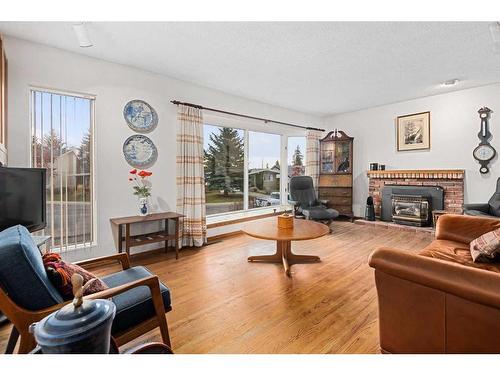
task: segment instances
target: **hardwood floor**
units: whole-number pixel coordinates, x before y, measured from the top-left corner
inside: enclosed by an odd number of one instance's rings
[[[371,228],[346,222],[334,222],[331,234],[315,240],[291,243],[294,252],[320,255],[322,263],[292,265],[292,278],[285,277],[280,264],[246,262],[249,255],[272,254],[275,250],[275,242],[256,239],[243,235],[228,238],[199,250],[182,250],[176,262],[174,253],[138,255],[133,258],[133,263],[146,266],[171,288],[174,310],[167,315],[173,346],[175,353],[378,353],[377,301],[372,268],[367,265],[368,256],[375,247],[382,245],[411,250],[424,248],[433,239],[429,234],[407,232],[389,229]],[[10,327],[0,327],[0,352],[4,351]],[[156,330],[136,340],[132,345],[160,338]],[[108,268],[106,272],[113,271],[117,268]]]

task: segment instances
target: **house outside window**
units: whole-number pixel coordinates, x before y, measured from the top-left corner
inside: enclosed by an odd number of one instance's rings
[[[31,88],[30,93],[31,131],[31,163],[33,167],[47,168],[47,226],[44,230],[44,234],[51,236],[52,248],[60,251],[93,245],[95,240],[95,201],[94,197],[93,146],[94,112],[95,98],[91,96],[68,93],[50,90]]]

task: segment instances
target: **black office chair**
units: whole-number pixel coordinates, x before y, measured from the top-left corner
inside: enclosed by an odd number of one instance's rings
[[[464,204],[464,214],[474,216],[487,216],[500,217],[500,178],[498,178],[497,183],[496,190],[492,197],[489,199],[488,203],[468,204]]]
[[[326,222],[330,224],[332,220],[338,217],[339,215],[338,211],[326,207],[328,201],[324,200],[317,200],[316,193],[313,184],[313,179],[309,176],[295,176],[290,178],[290,204],[294,205],[295,216],[303,216],[305,219]]]

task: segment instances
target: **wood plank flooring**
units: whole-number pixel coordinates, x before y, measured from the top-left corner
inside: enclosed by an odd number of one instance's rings
[[[319,239],[292,243],[293,252],[320,255],[322,263],[292,265],[292,279],[285,276],[281,264],[247,263],[247,256],[274,253],[275,242],[256,239],[243,235],[228,238],[199,250],[182,250],[178,261],[171,252],[134,256],[133,263],[147,266],[172,290],[173,310],[167,316],[174,352],[179,353],[378,353],[377,301],[372,268],[367,265],[368,256],[375,247],[382,245],[416,251],[426,246],[433,239],[429,234],[407,232],[390,229],[373,228],[339,221],[332,225],[332,233]],[[131,345],[159,339],[159,331],[155,330],[134,341]],[[10,327],[0,327],[0,352],[4,351]],[[106,273],[118,269],[113,267],[106,269]]]

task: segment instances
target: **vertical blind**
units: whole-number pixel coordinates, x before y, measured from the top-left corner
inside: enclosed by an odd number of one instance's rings
[[[94,118],[94,98],[77,96],[64,93],[32,89],[31,93],[32,157],[32,167],[47,168],[47,226],[44,231],[44,235],[50,235],[52,248],[61,251],[81,247],[90,246],[94,241],[93,159],[92,135]]]

